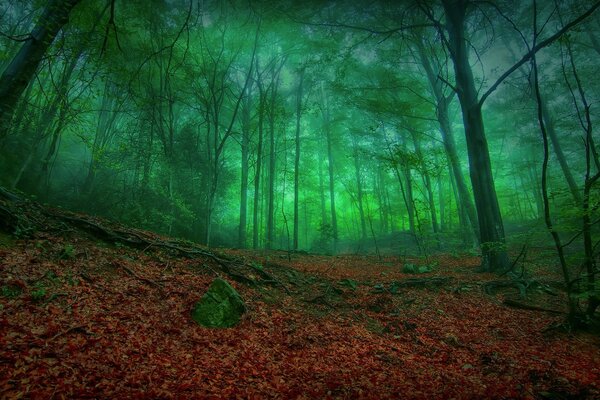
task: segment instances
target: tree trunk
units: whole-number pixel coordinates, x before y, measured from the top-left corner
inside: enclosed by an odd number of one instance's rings
[[[299,242],[299,178],[300,152],[301,148],[300,143],[300,127],[302,108],[303,85],[305,68],[302,68],[299,73],[299,80],[296,97],[296,122],[295,145],[294,174],[294,199],[293,244],[293,250],[298,250]]]
[[[481,109],[471,67],[469,63],[468,50],[468,41],[465,35],[465,18],[468,0],[442,0],[446,16],[446,26],[449,38],[449,47],[454,66],[459,99],[461,106],[469,159],[470,172],[479,224],[480,241],[482,248],[482,271],[504,271],[510,266],[506,250],[504,229],[493,178],[490,158]]]
[[[275,196],[274,192],[276,168],[275,133],[274,123],[275,117],[275,88],[272,88],[269,121],[269,164],[267,188],[267,216],[265,249],[269,250],[272,248],[274,237],[274,202]]]
[[[244,101],[242,111],[242,131],[241,154],[241,178],[240,201],[239,227],[238,236],[238,248],[246,248],[246,240],[247,206],[249,167],[250,126],[250,115],[251,109],[250,96],[248,92],[246,99]]]
[[[254,183],[253,214],[253,249],[258,249],[259,245],[259,201],[261,173],[262,160],[263,144],[264,116],[264,108],[265,96],[260,75],[257,80],[259,91],[258,127],[258,141],[257,145],[255,166]]]
[[[24,91],[29,84],[47,50],[60,30],[68,21],[69,14],[73,8],[81,0],[51,0],[47,5],[28,39],[24,43],[0,77],[0,136],[5,135],[15,106]]]
[[[332,148],[332,142],[330,120],[329,109],[328,107],[327,96],[325,92],[324,83],[321,81],[321,90],[323,111],[324,125],[327,147],[329,182],[330,201],[332,236],[333,234],[333,254],[337,253],[338,232],[337,219],[335,201],[334,165],[334,160]]]
[[[557,135],[554,122],[549,112],[546,99],[542,95],[541,100],[541,104],[544,121],[548,136],[552,144],[553,149],[558,161],[572,196],[576,204],[578,205],[582,204],[582,198],[578,187],[571,172],[571,170],[568,164]]]
[[[419,161],[421,173],[427,194],[432,226],[433,233],[436,235],[436,240],[439,232],[439,228],[437,218],[437,213],[434,198],[431,180],[423,154],[421,147],[420,139],[417,134],[414,130],[410,130],[411,135],[413,142],[415,153]]]
[[[415,40],[421,64],[424,68],[431,88],[436,101],[436,116],[445,150],[448,157],[451,169],[460,201],[466,212],[473,235],[478,241],[479,231],[477,224],[477,217],[474,205],[463,175],[457,150],[448,110],[451,99],[451,97],[444,95],[441,82],[429,59],[419,37]]]
[[[355,176],[357,188],[357,199],[359,215],[361,227],[361,239],[366,239],[367,235],[366,223],[363,202],[362,176],[361,175],[360,166],[359,151],[357,142],[355,137],[353,135],[354,153],[354,157]]]
[[[446,220],[445,203],[443,185],[443,181],[441,171],[437,178],[437,182],[438,198],[440,218],[440,232],[447,232]]]

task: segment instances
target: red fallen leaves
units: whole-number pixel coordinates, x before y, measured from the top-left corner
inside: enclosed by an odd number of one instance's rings
[[[241,324],[233,329],[213,330],[194,325],[189,316],[192,305],[209,286],[213,277],[195,272],[189,266],[202,264],[194,261],[160,260],[125,249],[101,249],[80,241],[76,246],[85,246],[85,256],[56,261],[52,256],[62,244],[49,240],[43,249],[30,246],[4,251],[4,261],[0,262],[0,282],[10,276],[26,283],[26,292],[51,269],[57,276],[54,282],[46,281],[48,293],[43,301],[33,302],[25,293],[16,299],[0,298],[0,397],[46,398],[450,398],[536,398],[542,392],[577,395],[592,398],[600,395],[600,354],[598,337],[543,336],[540,332],[557,318],[538,313],[504,308],[477,291],[461,292],[402,289],[398,294],[373,294],[370,286],[361,285],[354,291],[349,289],[343,294],[347,306],[337,309],[324,307],[315,313],[316,306],[299,301],[298,297],[284,297],[276,304],[265,304],[257,291],[233,283],[246,300],[249,310]],[[293,262],[299,269],[339,279],[346,278],[386,283],[406,278],[393,259],[382,263],[360,257],[328,258],[307,256]],[[463,280],[485,279],[469,271],[477,262],[447,257],[439,260],[440,266],[435,273]],[[151,285],[126,272],[120,265],[125,265],[138,276],[160,283],[162,288]],[[65,294],[46,303],[52,293]]]

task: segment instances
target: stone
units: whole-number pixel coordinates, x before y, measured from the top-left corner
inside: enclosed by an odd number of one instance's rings
[[[244,302],[238,292],[225,280],[217,278],[211,284],[208,290],[195,305],[192,312],[192,319],[200,325],[212,328],[227,328],[237,325],[246,309]]]

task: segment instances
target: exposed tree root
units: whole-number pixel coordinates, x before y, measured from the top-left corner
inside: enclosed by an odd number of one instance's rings
[[[47,208],[0,187],[0,228],[13,234],[27,232],[53,230],[64,230],[65,226],[70,226],[89,233],[102,241],[122,244],[132,247],[147,250],[151,248],[170,250],[180,256],[192,259],[200,257],[208,258],[218,265],[221,271],[235,281],[249,285],[264,284],[281,287],[289,294],[289,289],[279,280],[271,274],[240,258],[234,258],[221,254],[217,254],[193,243],[161,238],[157,235],[152,235],[136,229],[128,228],[122,225],[84,215],[80,215],[59,209]],[[120,265],[127,273],[149,284],[161,288],[160,284],[143,277],[139,276],[125,266]],[[254,278],[258,275],[259,279]]]
[[[563,314],[563,312],[536,306],[520,302],[510,299],[504,299],[503,304],[513,308],[528,310],[546,312],[554,314]]]
[[[511,280],[497,280],[484,283],[482,287],[483,292],[491,296],[495,295],[499,289],[508,289],[512,288],[518,290],[520,297],[524,298],[529,290],[534,289],[538,290],[550,295],[555,296],[559,294],[546,285],[541,283],[536,280],[526,279],[513,279]]]
[[[530,283],[524,280],[496,280],[494,281],[487,282],[482,285],[482,289],[485,294],[492,296],[496,294],[499,289],[508,289],[513,288],[518,290],[520,297],[525,297],[528,286],[529,287]]]

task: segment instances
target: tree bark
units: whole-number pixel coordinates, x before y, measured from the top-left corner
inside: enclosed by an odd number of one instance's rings
[[[338,233],[337,218],[335,200],[334,166],[334,160],[332,146],[332,142],[330,120],[329,109],[328,107],[327,96],[325,92],[324,84],[322,81],[321,86],[321,90],[323,111],[324,125],[327,147],[329,182],[330,201],[331,221],[333,240],[333,255],[337,252]]]
[[[461,106],[469,159],[470,172],[478,218],[479,226],[480,242],[482,247],[482,262],[481,269],[485,271],[503,271],[510,267],[506,250],[504,228],[492,173],[491,163],[480,103],[471,68],[469,63],[468,50],[469,43],[465,35],[465,19],[469,0],[442,0],[446,16],[446,27],[448,35],[449,48],[454,67],[459,100]]]
[[[361,229],[361,239],[366,239],[367,235],[366,223],[363,202],[363,198],[362,179],[360,167],[359,151],[357,141],[355,136],[353,136],[354,153],[354,157],[355,176],[357,188],[357,201],[359,213]]]
[[[241,120],[242,124],[241,157],[241,177],[240,200],[239,226],[238,235],[238,248],[246,248],[246,238],[247,208],[249,165],[250,128],[250,115],[251,109],[249,89],[242,106],[242,115]]]
[[[298,250],[299,246],[299,180],[300,158],[301,145],[300,140],[300,136],[301,130],[300,126],[302,109],[303,83],[305,70],[303,66],[299,73],[299,81],[296,96],[296,122],[295,145],[294,174],[294,195],[293,240],[293,250]]]
[[[256,154],[254,181],[253,215],[253,249],[258,249],[259,245],[259,203],[261,172],[262,162],[264,121],[265,101],[266,94],[262,82],[262,77],[258,72],[258,66],[257,69],[257,84],[259,91],[258,120],[258,138]]]
[[[478,240],[479,235],[479,231],[476,212],[471,195],[466,185],[459,159],[453,132],[450,121],[448,110],[451,98],[450,96],[445,96],[442,89],[442,83],[432,65],[419,38],[416,38],[415,42],[417,46],[420,62],[424,68],[436,102],[436,116],[445,150],[447,154],[453,176],[461,205],[465,211],[474,237]]]

